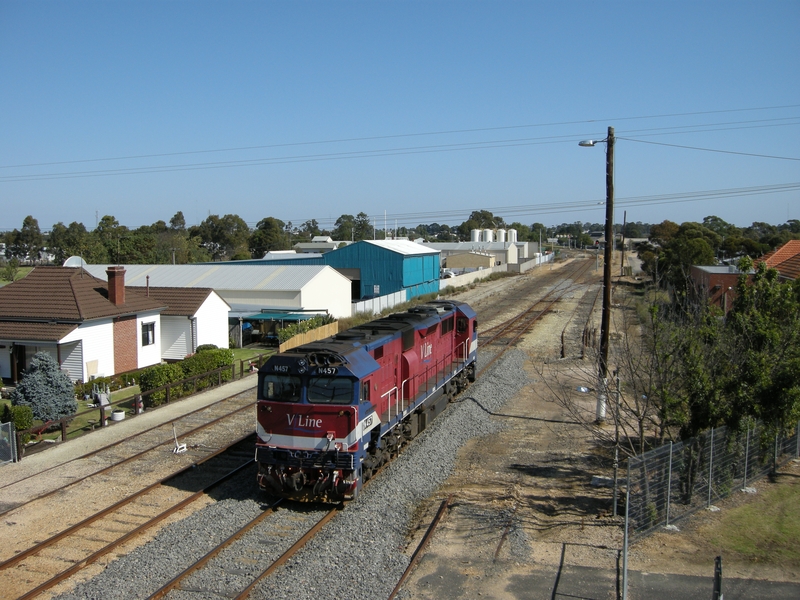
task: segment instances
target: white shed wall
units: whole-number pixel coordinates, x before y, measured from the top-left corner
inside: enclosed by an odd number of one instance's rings
[[[188,317],[182,316],[161,316],[161,344],[162,350],[161,359],[182,360],[194,350],[191,346],[192,339],[191,332],[191,321]]]
[[[346,318],[351,316],[352,309],[351,304],[351,281],[333,268],[328,267],[318,275],[302,289],[301,306],[307,309],[327,309],[329,313],[336,318]]]
[[[228,319],[229,305],[216,293],[212,292],[203,304],[194,315],[197,321],[197,345],[209,344],[213,344],[220,348],[228,348]]]
[[[301,295],[299,290],[286,291],[264,290],[216,290],[219,295],[230,305],[237,305],[260,306],[267,308],[301,308]]]
[[[137,315],[137,350],[138,362],[137,367],[142,368],[161,363],[161,331],[162,327],[160,313],[156,312],[150,312]],[[142,346],[142,339],[141,332],[143,323],[150,323],[155,322],[155,328],[154,343],[147,346]]]
[[[114,366],[113,325],[111,318],[82,324],[76,329],[62,339],[60,343],[65,343],[82,340],[83,353],[82,380],[87,382],[91,374],[109,376],[115,373]],[[90,374],[88,370],[88,363],[97,360],[97,367],[95,372]]]

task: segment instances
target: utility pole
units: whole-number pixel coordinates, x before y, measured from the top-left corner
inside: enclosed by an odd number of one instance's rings
[[[599,375],[600,392],[598,396],[596,415],[598,421],[604,421],[606,410],[609,340],[611,304],[611,266],[613,255],[613,211],[614,189],[614,128],[609,126],[606,143],[607,148],[606,182],[607,192],[605,226],[605,237],[606,243],[604,257],[603,299],[601,325],[601,333]]]

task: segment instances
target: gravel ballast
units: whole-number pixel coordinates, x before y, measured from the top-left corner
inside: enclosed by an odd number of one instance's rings
[[[489,416],[529,382],[524,369],[525,353],[513,350],[495,364],[367,486],[357,500],[352,502],[305,547],[275,574],[255,589],[250,597],[259,598],[305,600],[388,597],[408,564],[409,557],[403,552],[412,516],[418,504],[435,492],[453,472],[459,448],[471,438],[490,434],[500,426]],[[245,489],[232,490],[225,499],[165,528],[155,539],[112,563],[100,574],[59,598],[66,600],[94,598],[101,599],[146,598],[263,509],[265,498],[253,484]],[[187,587],[199,591],[171,593],[170,598],[212,598],[235,592],[239,577],[243,588],[249,574],[259,572],[283,550],[265,542],[256,535],[240,549],[219,557],[220,567],[193,578]],[[284,509],[264,525],[270,528],[281,527],[281,518],[295,525],[301,515]],[[313,515],[303,512],[302,519]],[[201,581],[204,576],[215,581]]]

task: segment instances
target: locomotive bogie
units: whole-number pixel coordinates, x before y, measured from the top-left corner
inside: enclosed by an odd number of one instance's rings
[[[474,380],[477,355],[477,336],[475,314],[467,304],[442,301],[419,306],[408,312],[388,316],[320,341],[271,357],[259,371],[256,460],[259,466],[258,482],[263,489],[293,499],[331,501],[355,498],[362,485],[377,469],[399,453],[404,445],[426,428],[445,407],[450,399]]]

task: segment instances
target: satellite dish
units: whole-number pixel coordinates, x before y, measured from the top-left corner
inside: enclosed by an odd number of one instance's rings
[[[87,263],[79,256],[71,256],[64,262],[63,267],[86,267]]]

